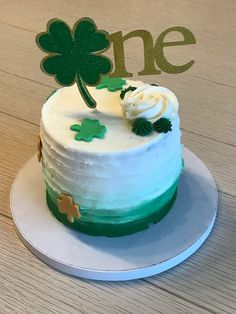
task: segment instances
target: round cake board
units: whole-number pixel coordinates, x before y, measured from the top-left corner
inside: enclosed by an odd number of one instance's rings
[[[136,279],[154,275],[170,269],[183,261],[195,252],[207,238],[211,231],[215,221],[218,198],[217,189],[212,175],[202,161],[185,147],[183,152],[185,168],[181,177],[177,198],[173,207],[167,216],[157,224],[153,224],[146,230],[131,235],[115,238],[90,236],[68,228],[58,221],[47,208],[45,197],[45,189],[41,171],[41,165],[35,156],[21,169],[16,178],[11,191],[11,209],[14,222],[19,235],[24,244],[41,260],[60,271],[83,278],[98,280],[106,280],[115,281]]]

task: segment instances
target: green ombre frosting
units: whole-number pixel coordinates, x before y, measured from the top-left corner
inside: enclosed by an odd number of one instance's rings
[[[150,223],[158,221],[164,217],[170,209],[175,199],[178,179],[182,169],[181,161],[182,153],[180,122],[178,111],[179,104],[175,95],[168,88],[152,86],[144,83],[127,80],[122,89],[133,88],[126,92],[123,99],[120,96],[122,90],[111,92],[106,88],[89,87],[89,92],[96,101],[99,110],[91,110],[83,105],[83,100],[75,85],[61,89],[48,101],[43,106],[41,123],[42,159],[43,176],[47,186],[47,199],[48,205],[52,212],[61,222],[70,227],[83,232],[96,235],[119,236],[129,234],[147,228]],[[70,127],[80,135],[82,119],[99,120],[100,124],[106,126],[107,132],[103,140],[93,140],[88,143],[84,140],[76,141]],[[163,133],[153,132],[153,122],[162,117],[171,119],[172,132]],[[148,120],[148,128],[147,123],[135,125],[135,132],[144,135],[151,131],[148,136],[137,136],[132,133],[130,123],[134,126],[134,121],[140,118]],[[108,80],[109,88],[116,88],[114,80]],[[63,193],[70,197],[62,198],[58,205],[58,196]],[[86,136],[87,141],[91,138]]]
[[[146,229],[150,223],[156,223],[162,219],[170,210],[176,198],[178,181],[178,179],[167,191],[155,199],[132,208],[117,210],[102,210],[86,209],[80,208],[80,212],[81,216],[80,219],[75,219],[74,223],[69,222],[66,215],[59,212],[57,204],[58,195],[47,186],[46,197],[48,206],[53,215],[60,221],[67,226],[85,233],[93,235],[99,235],[115,237],[129,234]]]

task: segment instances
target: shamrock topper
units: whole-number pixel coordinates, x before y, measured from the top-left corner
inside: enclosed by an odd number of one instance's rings
[[[106,128],[105,126],[100,124],[99,120],[93,120],[85,118],[83,120],[81,125],[77,124],[72,125],[70,126],[70,130],[77,132],[78,132],[75,136],[75,140],[80,141],[92,142],[93,138],[97,138],[102,139],[104,136],[106,132]]]
[[[107,38],[108,33],[103,30],[98,30],[94,21],[89,18],[80,18],[75,24],[72,30],[70,28],[64,21],[57,19],[51,19],[47,25],[47,31],[38,34],[36,38],[36,42],[40,49],[50,54],[41,60],[41,70],[49,75],[53,75],[58,83],[64,86],[68,86],[72,85],[76,82],[79,90],[85,102],[89,107],[94,108],[96,107],[96,103],[89,93],[86,87],[86,84],[92,86],[96,85],[99,83],[101,75],[110,72],[112,65],[110,58],[99,55],[110,47],[110,42]]]

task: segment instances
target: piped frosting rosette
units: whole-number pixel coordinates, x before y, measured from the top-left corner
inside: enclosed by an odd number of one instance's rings
[[[144,85],[137,87],[137,89],[133,91],[127,91],[124,97],[121,101],[121,105],[125,116],[128,120],[133,121],[137,119],[142,118],[149,120],[151,122],[155,122],[161,118],[167,118],[172,121],[178,112],[178,108],[179,106],[177,98],[174,93],[167,88],[159,86],[153,86],[148,84],[144,84]]]

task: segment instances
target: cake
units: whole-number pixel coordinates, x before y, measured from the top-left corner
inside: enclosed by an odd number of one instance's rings
[[[182,169],[182,155],[181,134],[179,126],[178,103],[176,96],[167,88],[136,81],[120,79],[121,83],[117,89],[101,84],[95,87],[88,87],[88,91],[97,102],[96,110],[87,107],[77,88],[76,84],[59,89],[49,97],[43,107],[42,112],[40,132],[40,156],[46,189],[46,197],[48,208],[57,219],[66,226],[91,235],[116,236],[122,236],[146,229],[152,223],[157,223],[169,212],[176,199],[178,184]]]

